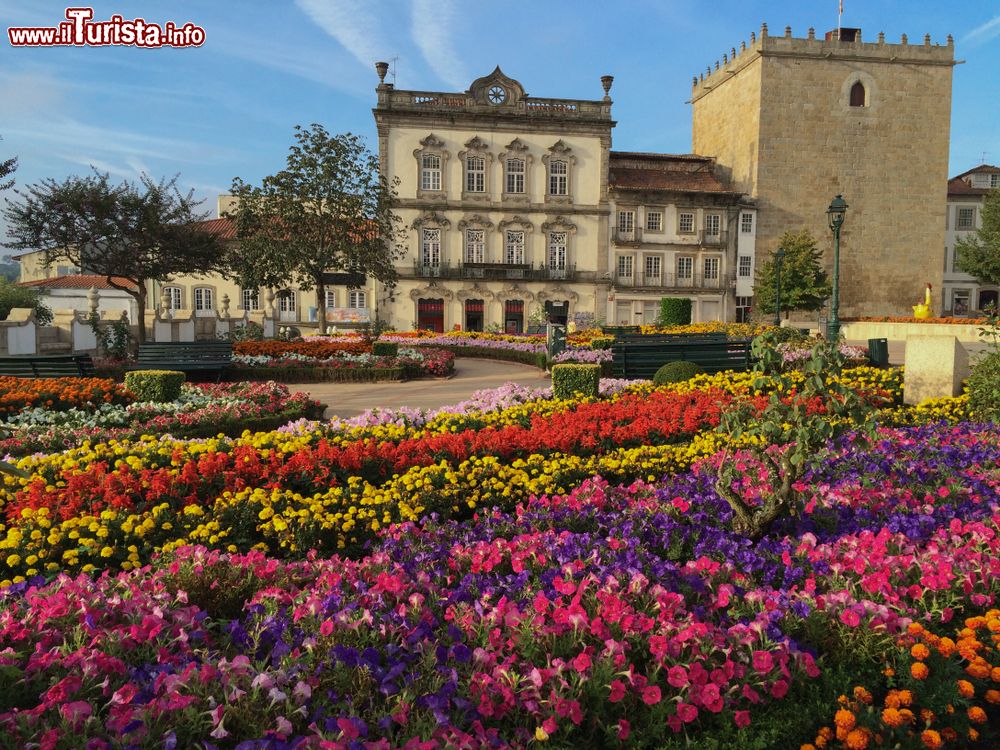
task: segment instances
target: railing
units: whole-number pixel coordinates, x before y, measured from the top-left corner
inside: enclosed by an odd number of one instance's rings
[[[634,288],[723,290],[729,287],[728,280],[719,275],[707,278],[702,274],[677,275],[676,273],[662,273],[658,275],[649,275],[642,273],[638,273],[631,276],[616,276],[615,285],[619,287]]]
[[[728,242],[728,231],[723,230],[716,234],[707,234],[703,229],[699,234],[699,240],[702,245],[711,246],[726,246]]]
[[[593,277],[594,273],[582,273],[577,271],[574,263],[562,268],[550,268],[544,265],[536,268],[528,264],[484,263],[462,263],[454,266],[446,262],[435,266],[424,265],[418,262],[412,266],[412,272],[408,267],[397,268],[397,272],[402,276],[414,276],[420,278],[481,279],[513,279],[539,281],[559,280],[570,281],[584,280],[584,276]]]
[[[507,112],[511,111],[532,116],[599,117],[610,119],[610,105],[602,101],[586,100],[574,100],[530,97],[523,99],[513,107],[505,106],[497,107],[479,102],[467,94],[441,92],[382,89],[379,93],[379,108],[398,109],[473,110],[494,109]]]

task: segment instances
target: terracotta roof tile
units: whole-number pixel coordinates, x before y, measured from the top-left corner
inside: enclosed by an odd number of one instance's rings
[[[714,159],[709,157],[690,155],[655,154],[635,152],[611,152],[609,167],[609,186],[616,190],[652,190],[725,194],[738,194],[714,175]]]
[[[201,227],[210,233],[217,235],[220,239],[227,240],[236,240],[236,231],[235,226],[231,219],[223,217],[215,219],[198,222],[195,225]]]
[[[70,275],[26,282],[19,282],[20,286],[50,289],[83,289],[88,290],[93,287],[99,290],[112,290],[116,289],[105,276],[81,274],[83,275]],[[133,290],[137,288],[132,281],[119,277],[113,277],[116,284]]]
[[[978,188],[971,185],[964,178],[974,174],[996,174],[1000,173],[1000,167],[986,164],[982,164],[950,179],[948,183],[948,196],[983,196],[991,192],[991,188]]]

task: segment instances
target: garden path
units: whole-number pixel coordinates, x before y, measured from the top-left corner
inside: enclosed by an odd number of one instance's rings
[[[537,368],[520,364],[461,357],[455,359],[455,375],[447,379],[416,380],[403,382],[349,383],[316,383],[288,384],[291,390],[307,392],[314,398],[328,405],[325,417],[353,417],[373,407],[387,408],[402,407],[433,409],[465,400],[475,391],[499,387],[508,382],[513,382],[534,387],[543,387],[549,384],[548,376]]]

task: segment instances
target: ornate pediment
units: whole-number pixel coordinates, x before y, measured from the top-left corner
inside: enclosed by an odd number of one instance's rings
[[[577,292],[567,288],[560,283],[555,286],[546,288],[538,293],[537,298],[540,302],[549,301],[566,300],[575,304],[579,301],[579,296]]]
[[[506,146],[506,155],[515,156],[526,154],[531,148],[519,138],[516,138]]]
[[[515,300],[534,301],[535,295],[516,282],[505,287],[495,294],[496,299],[502,302]]]
[[[541,228],[543,232],[562,232],[575,233],[578,227],[573,223],[569,221],[563,216],[557,216],[556,218],[542,224]]]
[[[495,296],[493,292],[483,287],[477,282],[471,287],[465,287],[459,290],[456,294],[457,299],[463,301],[473,299],[492,300]]]
[[[567,156],[573,151],[561,138],[547,150],[554,155]]]
[[[486,217],[479,214],[474,214],[464,217],[458,224],[458,228],[463,231],[467,228],[480,229],[489,229],[493,227],[493,222]]]
[[[463,144],[467,150],[481,152],[488,151],[490,144],[478,136],[475,136]]]
[[[518,104],[526,95],[523,86],[517,81],[505,75],[498,65],[491,73],[472,82],[468,92],[477,104],[495,107],[508,107]]]
[[[525,219],[518,215],[514,215],[510,219],[500,221],[498,225],[498,229],[501,233],[508,229],[523,230],[526,232],[531,232],[534,228],[533,224]]]
[[[424,149],[441,149],[445,147],[445,142],[434,134],[431,133],[419,142],[420,146]]]
[[[435,281],[430,281],[426,286],[414,289],[409,292],[409,296],[414,300],[439,298],[449,300],[454,299],[454,292],[446,288]]]
[[[411,227],[415,229],[426,228],[445,228],[450,227],[451,223],[449,219],[434,211],[425,213],[414,220]]]

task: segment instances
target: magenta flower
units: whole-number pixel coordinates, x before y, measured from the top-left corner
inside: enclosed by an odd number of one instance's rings
[[[677,715],[683,723],[690,723],[696,720],[698,715],[698,710],[696,706],[690,703],[680,702],[677,707]]]
[[[614,680],[609,687],[610,688],[609,701],[613,703],[616,703],[622,700],[626,694],[626,688],[623,682],[619,680]]]
[[[648,705],[654,705],[660,702],[661,698],[661,691],[658,685],[648,685],[641,691],[641,696],[644,703]]]
[[[675,665],[668,670],[667,677],[667,682],[672,686],[678,688],[684,688],[689,684],[688,673],[684,667],[679,665]]]

